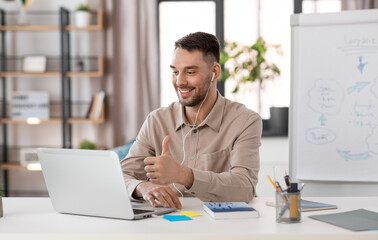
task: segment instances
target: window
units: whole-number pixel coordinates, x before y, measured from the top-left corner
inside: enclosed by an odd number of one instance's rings
[[[259,35],[264,38],[268,44],[279,44],[283,53],[282,57],[268,52],[267,61],[277,64],[281,71],[281,76],[271,81],[264,82],[261,91],[258,83],[250,83],[246,84],[236,94],[232,93],[235,83],[232,81],[226,81],[225,90],[225,96],[229,99],[243,103],[249,108],[260,113],[261,116],[266,119],[270,117],[268,109],[272,106],[289,106],[290,100],[290,16],[293,12],[293,0],[271,0],[267,1],[249,0],[225,0],[225,41],[233,42],[235,41],[245,45],[251,45],[255,42]],[[261,95],[261,110],[259,110],[259,95]]]
[[[305,13],[311,13],[330,12],[336,12],[341,11],[341,0],[304,0],[302,3],[302,12]]]
[[[171,75],[172,71],[169,67],[171,63],[172,57],[174,50],[174,42],[180,38],[190,33],[200,31],[207,32],[215,35],[216,31],[216,3],[213,1],[160,1],[158,10],[159,12],[159,30],[160,52],[160,72],[161,106],[167,106],[172,102],[177,101],[177,97],[171,82]]]
[[[276,63],[281,71],[281,76],[271,81],[264,82],[262,90],[259,90],[259,85],[254,83],[245,85],[236,95],[232,93],[235,83],[229,81],[225,81],[225,96],[230,99],[244,104],[249,108],[260,113],[264,119],[270,118],[269,107],[274,106],[289,106],[290,102],[290,50],[291,40],[290,17],[293,13],[294,0],[224,0],[224,40],[230,42],[235,41],[245,45],[252,45],[260,34],[269,44],[277,44],[281,45],[282,56],[274,53],[268,53],[268,61]],[[177,99],[171,83],[171,71],[169,67],[173,52],[174,42],[190,32],[203,31],[215,34],[218,27],[216,20],[217,9],[216,4],[222,0],[204,1],[178,1],[159,0],[159,29],[160,51],[160,75],[161,97],[161,106],[166,106]],[[303,0],[302,7],[304,13],[341,11],[341,0]],[[261,98],[261,111],[258,105],[258,98]]]

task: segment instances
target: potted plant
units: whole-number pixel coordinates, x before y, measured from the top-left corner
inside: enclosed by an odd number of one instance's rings
[[[85,139],[83,140],[79,143],[79,149],[88,149],[92,150],[97,148],[97,147],[95,143]]]
[[[85,4],[81,4],[77,9],[75,15],[75,20],[76,26],[81,27],[85,27],[89,25],[90,25],[91,17],[90,11],[91,11],[90,7],[89,6]]]
[[[27,14],[26,16],[26,11],[30,5],[31,5],[33,1],[27,0],[20,0],[22,1],[17,1],[19,6],[20,10],[18,18],[18,23],[21,25],[26,25],[28,23]]]
[[[260,36],[253,45],[249,46],[242,45],[235,42],[230,43],[226,42],[224,47],[221,50],[220,59],[220,63],[223,67],[222,75],[219,77],[224,80],[233,79],[236,83],[233,93],[237,93],[243,84],[250,82],[258,82],[259,89],[257,98],[258,104],[258,110],[261,114],[261,91],[263,91],[263,83],[269,80],[273,80],[281,74],[280,70],[276,64],[268,62],[266,59],[266,54],[269,50],[273,50],[280,54],[281,54],[279,45],[270,45]],[[281,128],[276,130],[276,132],[285,131],[281,129],[286,126],[286,134],[287,132],[287,118],[288,108],[277,108],[273,107],[270,109],[271,117],[268,124],[272,128]],[[279,116],[282,110],[283,117]]]

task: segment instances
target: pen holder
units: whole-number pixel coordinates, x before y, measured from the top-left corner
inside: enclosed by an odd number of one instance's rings
[[[300,206],[301,200],[301,196],[300,192],[291,193],[283,192],[276,192],[276,222],[283,223],[295,223],[300,222],[301,218]]]

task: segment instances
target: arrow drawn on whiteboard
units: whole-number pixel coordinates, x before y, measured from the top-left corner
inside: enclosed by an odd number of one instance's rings
[[[348,151],[336,149],[339,155],[347,161],[350,160],[365,160],[371,157],[372,156],[368,153],[370,152],[365,152],[361,153],[351,154],[349,150]]]
[[[368,62],[363,63],[362,61],[362,57],[360,56],[359,56],[359,63],[358,67],[357,67],[361,74],[363,74],[363,72],[364,68],[367,63]]]
[[[347,88],[347,93],[350,94],[355,91],[360,92],[361,92],[363,88],[365,88],[368,84],[369,86],[370,82],[357,82],[356,85],[355,85],[351,87]]]
[[[326,123],[327,119],[324,114],[321,114],[321,115],[318,120],[320,121],[321,126],[325,126],[325,121]]]

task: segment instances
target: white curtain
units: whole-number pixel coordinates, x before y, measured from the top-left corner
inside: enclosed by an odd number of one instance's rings
[[[148,113],[159,107],[160,96],[159,81],[158,54],[158,43],[157,0],[114,0],[114,51],[114,71],[115,75],[114,84],[114,103],[112,108],[114,128],[115,146],[122,145],[135,138]]]
[[[367,9],[378,8],[378,0],[342,0],[342,10],[352,10],[363,9]]]

